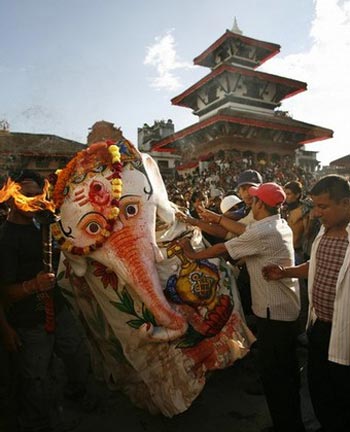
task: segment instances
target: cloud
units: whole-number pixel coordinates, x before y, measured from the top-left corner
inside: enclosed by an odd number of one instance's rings
[[[315,12],[315,17],[311,24],[310,35],[312,42],[310,49],[306,52],[289,55],[283,58],[277,57],[269,61],[264,68],[272,73],[308,82],[308,90],[283,102],[282,109],[287,109],[295,119],[326,127],[334,130],[334,139],[307,145],[306,149],[319,151],[318,158],[323,165],[349,153],[348,146],[348,138],[350,134],[350,123],[348,119],[348,105],[350,98],[350,88],[348,74],[350,67],[350,0],[314,0]]]
[[[146,56],[143,64],[152,66],[156,69],[157,73],[156,77],[151,78],[151,86],[159,90],[164,89],[172,91],[179,89],[182,86],[179,77],[173,73],[175,70],[188,69],[194,67],[189,63],[180,61],[177,54],[175,40],[170,30],[165,36],[157,36],[155,39],[155,43],[146,49]]]

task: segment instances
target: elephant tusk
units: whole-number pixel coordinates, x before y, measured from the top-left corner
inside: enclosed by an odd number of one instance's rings
[[[157,245],[156,245],[152,243],[151,245],[153,250],[154,255],[156,263],[162,263],[160,262],[164,261],[164,256],[162,252]]]
[[[186,322],[185,322],[182,328],[174,330],[163,327],[155,327],[150,323],[146,323],[142,325],[139,329],[139,333],[143,339],[148,341],[157,343],[164,342],[169,342],[179,338],[185,334],[187,330],[188,326]]]

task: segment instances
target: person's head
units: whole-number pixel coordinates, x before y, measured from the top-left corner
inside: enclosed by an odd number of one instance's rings
[[[284,185],[284,189],[286,196],[286,204],[291,204],[297,202],[301,199],[302,193],[302,184],[298,181],[290,181]]]
[[[238,196],[234,195],[229,195],[225,197],[224,197],[221,202],[220,205],[220,209],[223,214],[229,211],[235,211],[242,202],[242,201]]]
[[[45,181],[43,177],[38,173],[32,170],[26,169],[21,170],[9,172],[9,178],[13,181],[19,184],[27,183],[32,182],[36,183],[39,187],[40,191],[37,195],[41,193],[44,187]],[[25,195],[28,196],[32,196],[30,195]]]
[[[191,197],[192,193],[191,190],[186,190],[183,195],[185,200],[189,202],[190,202]]]
[[[198,206],[206,207],[207,203],[207,198],[205,194],[203,192],[199,191],[194,191],[191,197],[191,207],[194,208],[198,208]]]
[[[252,204],[252,208],[254,219],[258,220],[271,215],[278,214],[281,206],[286,199],[286,195],[282,187],[277,184],[272,182],[268,182],[257,186],[251,186],[249,190],[249,194],[251,195],[253,200]]]
[[[251,207],[252,202],[252,198],[248,191],[251,186],[257,186],[262,183],[262,177],[260,173],[254,170],[249,169],[244,171],[240,173],[237,179],[237,191],[239,196],[243,200],[247,207]]]
[[[312,199],[314,205],[313,212],[314,217],[318,217],[326,229],[340,227],[344,227],[350,222],[350,184],[348,180],[343,177],[336,175],[329,175],[319,180],[312,188],[309,193]]]
[[[222,190],[218,189],[215,189],[211,192],[209,201],[207,206],[211,206],[216,208],[217,209],[221,208],[220,207],[220,204],[222,200],[223,196],[223,194]]]
[[[9,173],[9,176],[11,180],[17,183],[21,186],[20,192],[27,197],[34,197],[42,194],[45,181],[43,177],[39,174],[31,170],[24,169],[26,170],[16,171]],[[33,212],[25,211],[17,208],[13,200],[9,201],[10,212],[8,218],[15,222],[24,223],[28,223],[32,220],[33,216]]]

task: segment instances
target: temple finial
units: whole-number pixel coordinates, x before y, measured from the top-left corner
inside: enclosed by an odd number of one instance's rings
[[[243,33],[238,26],[237,20],[235,16],[233,25],[231,31],[231,32],[239,34],[243,34]]]

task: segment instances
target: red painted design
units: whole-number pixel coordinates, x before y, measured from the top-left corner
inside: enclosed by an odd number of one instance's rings
[[[113,290],[117,291],[118,287],[118,276],[111,270],[102,264],[96,261],[93,261],[93,266],[94,264],[95,269],[93,273],[96,276],[100,278],[105,289],[109,286],[111,286]]]

